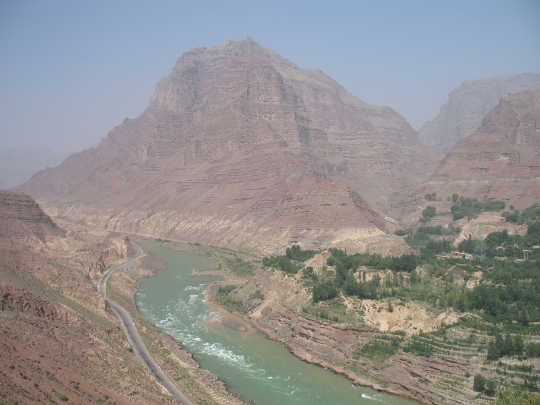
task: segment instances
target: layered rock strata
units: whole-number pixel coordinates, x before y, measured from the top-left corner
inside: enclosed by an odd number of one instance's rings
[[[40,172],[22,187],[49,207],[59,208],[58,215],[75,215],[77,220],[86,218],[89,224],[113,229],[222,245],[278,249],[292,241],[301,241],[310,246],[327,245],[352,235],[383,233],[393,222],[383,214],[394,193],[412,187],[427,177],[435,166],[436,154],[421,144],[414,131],[405,120],[388,107],[372,106],[357,99],[321,71],[305,70],[249,39],[232,41],[209,49],[201,48],[186,52],[178,61],[170,74],[159,82],[150,104],[143,114],[116,127],[97,147],[72,156],[56,168]]]
[[[540,91],[517,93],[504,97],[496,107],[487,115],[479,129],[473,134],[459,141],[444,159],[429,181],[420,193],[436,191],[441,195],[455,193],[476,198],[491,197],[501,199],[522,209],[540,201]]]
[[[470,135],[480,127],[482,121],[489,111],[496,107],[502,97],[513,93],[540,90],[540,74],[525,73],[523,74],[467,81],[449,94],[447,103],[442,106],[438,115],[435,119],[426,123],[419,131],[419,135],[423,142],[437,148],[446,154],[461,139]]]

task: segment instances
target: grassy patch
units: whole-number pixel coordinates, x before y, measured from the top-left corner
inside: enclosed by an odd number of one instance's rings
[[[410,342],[405,346],[403,350],[408,353],[409,353],[424,357],[430,357],[434,354],[434,349],[432,345],[420,337],[416,336],[413,336]]]
[[[383,335],[374,338],[365,344],[356,349],[353,354],[354,358],[364,357],[369,359],[376,365],[381,365],[390,357],[396,354],[398,351],[403,338],[399,336]]]
[[[235,274],[242,277],[252,276],[254,273],[254,268],[253,264],[249,262],[244,260],[237,256],[230,258],[224,258],[225,263],[228,268]]]
[[[216,301],[225,307],[232,312],[238,312],[245,313],[247,309],[244,304],[240,301],[233,298],[230,294],[239,287],[235,285],[229,285],[227,286],[219,286],[216,295]]]

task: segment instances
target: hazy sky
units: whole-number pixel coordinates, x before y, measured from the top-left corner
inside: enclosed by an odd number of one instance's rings
[[[146,1],[48,1],[0,0],[0,133],[3,148],[32,145],[48,145],[59,151],[73,151],[94,145],[126,117],[135,117],[146,107],[157,81],[168,73],[181,54],[192,47],[209,47],[236,38],[249,36],[304,68],[322,69],[363,101],[391,106],[416,126],[435,116],[450,91],[464,80],[524,72],[540,72],[540,0],[476,1],[288,1]]]

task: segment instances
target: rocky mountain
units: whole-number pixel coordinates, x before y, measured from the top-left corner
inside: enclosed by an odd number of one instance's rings
[[[516,93],[502,98],[498,105],[486,116],[478,130],[471,135],[460,140],[443,160],[422,192],[437,191],[441,194],[457,193],[461,195],[479,198],[485,196],[506,200],[519,208],[527,207],[540,200],[540,131],[540,91]]]
[[[45,203],[51,211],[109,229],[224,245],[278,249],[294,239],[314,246],[381,236],[391,222],[384,214],[394,193],[414,186],[427,177],[435,167],[436,153],[423,145],[407,122],[390,108],[369,105],[357,99],[321,71],[304,70],[248,38],[208,48],[188,50],[178,61],[170,74],[159,82],[149,106],[143,114],[116,127],[96,148],[71,156],[58,167],[39,172],[21,188]]]
[[[502,97],[508,94],[531,90],[540,90],[540,74],[532,73],[525,73],[517,75],[498,77],[486,79],[467,81],[449,94],[447,103],[442,106],[438,115],[434,120],[426,123],[419,131],[420,138],[427,144],[435,147],[446,153],[461,139],[470,135],[478,129],[487,113],[497,105]]]

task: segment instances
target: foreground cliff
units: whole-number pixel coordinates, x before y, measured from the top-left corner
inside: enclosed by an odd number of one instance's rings
[[[132,350],[116,317],[106,309],[104,300],[97,292],[97,282],[108,265],[124,260],[128,252],[122,238],[104,234],[91,234],[60,229],[29,196],[19,193],[0,191],[0,365],[0,402],[29,404],[46,402],[140,404],[160,404],[173,402],[168,394],[156,381]],[[153,354],[165,370],[173,369],[174,375],[189,385],[187,393],[196,403],[223,404],[240,404],[238,400],[229,398],[224,386],[208,373],[201,372],[192,358],[167,337],[148,327],[142,335],[168,352]],[[175,357],[165,361],[166,356]]]
[[[435,167],[436,153],[422,145],[408,123],[390,108],[369,105],[355,98],[337,83],[320,71],[304,70],[251,40],[233,40],[209,49],[195,49],[185,53],[168,76],[160,81],[146,111],[136,119],[126,120],[95,148],[72,156],[58,167],[40,172],[21,188],[51,207],[60,209],[59,214],[86,221],[89,225],[144,234],[231,246],[247,246],[270,250],[279,248],[294,239],[312,246],[381,236],[394,222],[384,216],[393,194],[419,184]]]

